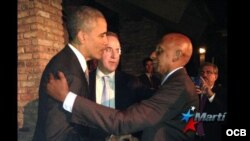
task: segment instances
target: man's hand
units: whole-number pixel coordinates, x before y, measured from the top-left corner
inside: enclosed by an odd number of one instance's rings
[[[202,82],[202,86],[201,90],[203,94],[207,96],[209,98],[214,95],[214,94],[211,89],[211,87],[209,87],[208,83],[201,77]]]
[[[202,92],[200,88],[196,87],[196,94],[202,94]]]
[[[67,95],[69,91],[69,90],[68,86],[67,81],[63,73],[59,71],[58,74],[59,79],[55,79],[53,75],[54,74],[50,74],[49,76],[49,80],[47,86],[47,92],[50,96],[59,101],[63,102]]]

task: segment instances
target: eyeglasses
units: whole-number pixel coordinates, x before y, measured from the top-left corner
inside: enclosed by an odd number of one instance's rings
[[[117,54],[121,54],[121,49],[119,48],[120,49],[115,49],[115,50],[111,47],[107,47],[103,50],[105,50],[105,52],[110,53],[112,52]]]

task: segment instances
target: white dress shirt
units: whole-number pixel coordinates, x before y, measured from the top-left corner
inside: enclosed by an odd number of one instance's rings
[[[184,67],[179,67],[173,70],[164,77],[161,83],[162,86],[163,84],[169,77],[169,76],[178,70]]]
[[[86,61],[84,57],[73,45],[69,44],[68,45],[72,51],[73,51],[77,58],[79,62],[84,73],[85,73],[86,69],[87,69],[87,65]],[[77,95],[73,94],[68,94],[66,97],[66,98],[63,104],[63,108],[66,110],[71,112],[72,110],[73,104],[70,103],[74,103],[75,100]]]
[[[103,91],[103,87],[104,83],[102,77],[105,76],[109,76],[108,82],[106,83],[109,83],[107,90],[108,89],[109,100],[110,106],[111,108],[115,108],[115,72],[113,72],[107,75],[102,73],[99,68],[97,68],[96,73],[96,90],[95,88],[96,92],[96,103],[101,104],[101,100]]]
[[[215,95],[215,92],[214,95],[208,98],[209,102],[212,103],[214,99]],[[203,94],[201,94],[201,100],[203,96],[206,96]]]
[[[97,67],[96,84],[96,103],[101,103],[102,92],[103,90],[103,85],[102,76],[104,76],[104,75]],[[109,90],[109,94],[110,104],[112,108],[115,108],[115,72],[113,72],[107,75],[110,77],[109,86],[110,86]],[[66,97],[63,103],[63,108],[67,111],[72,112],[73,105],[75,100],[77,96],[75,93],[71,92],[69,92]]]

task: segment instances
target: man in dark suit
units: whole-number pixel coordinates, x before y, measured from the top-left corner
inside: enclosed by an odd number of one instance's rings
[[[90,99],[95,102],[103,105],[102,100],[102,96],[104,87],[103,76],[107,77],[108,81],[105,83],[108,83],[107,87],[108,91],[108,103],[109,101],[108,107],[121,110],[125,109],[137,101],[136,92],[139,86],[138,81],[135,77],[122,71],[118,71],[117,68],[119,63],[121,52],[121,46],[117,34],[112,32],[107,32],[108,46],[105,50],[100,60],[98,60],[97,69],[93,70],[90,74],[90,82],[89,86],[90,90]],[[105,138],[111,137],[111,134],[104,131],[104,130],[96,128],[89,128],[89,136],[92,141],[105,141]]]
[[[52,58],[46,67],[42,76],[39,91],[39,97],[38,118],[35,133],[32,141],[79,141],[83,140],[84,134],[81,133],[86,129],[81,126],[72,123],[70,117],[70,113],[62,109],[63,105],[48,95],[46,89],[46,85],[48,81],[48,73],[57,73],[58,70],[64,72],[68,80],[70,92],[71,91],[78,94],[79,96],[88,97],[89,93],[88,84],[85,74],[87,68],[86,61],[92,59],[100,59],[104,49],[107,44],[106,31],[107,33],[107,24],[105,19],[102,13],[96,9],[85,6],[80,7],[69,17],[67,26],[69,34],[69,44],[65,46],[62,50]]]
[[[157,90],[160,84],[160,80],[159,75],[158,77],[154,71],[153,65],[153,61],[150,57],[146,57],[148,58],[143,59],[143,66],[145,70],[145,73],[142,74],[138,77],[141,83],[146,87],[152,90],[153,91]]]
[[[163,79],[160,87],[154,95],[148,99],[140,102],[131,106],[125,110],[116,110],[102,106],[92,102],[85,98],[79,96],[75,97],[75,101],[67,102],[67,97],[74,94],[69,92],[65,78],[62,72],[57,73],[59,78],[57,81],[51,73],[50,78],[47,86],[48,94],[67,105],[72,105],[72,121],[77,124],[87,124],[101,128],[110,133],[117,134],[125,134],[141,130],[143,130],[142,141],[181,141],[194,140],[195,132],[185,132],[183,131],[186,125],[186,123],[182,121],[182,114],[186,113],[192,106],[198,107],[198,98],[195,92],[195,87],[187,73],[184,67],[188,62],[192,54],[192,45],[190,39],[185,35],[178,33],[171,33],[164,36],[158,45],[154,54],[157,62],[157,71],[163,75]]]
[[[215,64],[208,62],[206,62],[201,65],[200,69],[201,83],[201,88],[196,89],[196,93],[199,94],[200,104],[200,112],[210,114],[217,114],[221,113],[223,116],[227,109],[227,100],[225,90],[221,85],[215,83],[218,77],[218,68]],[[210,122],[203,121],[203,122],[198,124],[199,128],[201,128],[196,138],[197,141],[221,141],[221,127],[224,122],[222,121],[212,121],[214,122],[208,121]]]

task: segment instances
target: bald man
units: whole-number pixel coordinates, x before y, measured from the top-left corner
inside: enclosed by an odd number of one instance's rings
[[[198,98],[195,92],[195,87],[187,73],[184,67],[188,62],[192,54],[192,45],[190,39],[185,35],[178,33],[169,33],[171,34],[166,34],[158,44],[153,57],[157,63],[157,71],[163,75],[160,87],[152,97],[137,104],[132,105],[128,109],[121,111],[108,108],[97,104],[75,94],[69,91],[66,80],[62,72],[58,72],[59,79],[55,80],[53,75],[50,75],[50,80],[47,86],[48,93],[57,100],[63,102],[64,109],[72,113],[72,120],[74,123],[98,127],[103,129],[108,132],[114,134],[125,134],[141,130],[143,130],[142,141],[181,141],[194,140],[194,132],[184,132],[184,129],[187,123],[183,121],[183,114],[190,110],[191,106],[198,107]],[[75,99],[69,99],[73,97]]]

